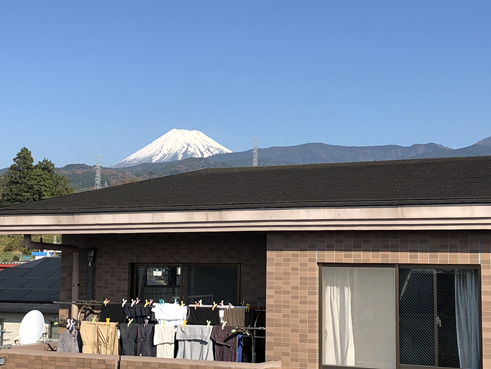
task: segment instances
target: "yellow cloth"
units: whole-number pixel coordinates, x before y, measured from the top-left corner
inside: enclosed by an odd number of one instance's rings
[[[119,344],[118,341],[118,336],[117,323],[109,323],[109,327],[105,322],[98,322],[94,323],[85,321],[81,321],[81,325],[80,332],[83,344],[82,351],[84,353],[95,354],[118,355]]]

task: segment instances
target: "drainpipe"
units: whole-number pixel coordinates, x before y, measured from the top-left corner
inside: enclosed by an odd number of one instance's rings
[[[96,248],[91,247],[87,251],[87,259],[88,265],[87,263],[86,282],[86,300],[93,300],[93,287],[94,275],[95,271],[94,268],[96,253]]]
[[[80,277],[79,273],[80,257],[80,250],[78,246],[64,245],[55,244],[40,242],[33,242],[31,239],[31,234],[27,235],[24,235],[24,245],[29,249],[45,249],[47,245],[51,249],[64,252],[72,252],[73,258],[72,288],[71,293],[71,301],[79,300],[79,295]],[[71,308],[71,319],[78,319],[78,306],[72,303]]]

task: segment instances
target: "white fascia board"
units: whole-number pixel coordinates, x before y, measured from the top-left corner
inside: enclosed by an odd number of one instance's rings
[[[363,207],[355,208],[308,208],[286,209],[242,210],[201,211],[118,213],[100,213],[69,215],[44,215],[0,216],[0,234],[37,234],[48,233],[79,234],[128,233],[204,232],[271,231],[341,230],[400,230],[491,229],[491,205],[450,205],[446,206]]]

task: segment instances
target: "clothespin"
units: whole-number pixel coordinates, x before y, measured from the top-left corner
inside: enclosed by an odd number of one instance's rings
[[[164,300],[163,299],[159,299],[159,304],[163,304],[164,302],[163,303]]]
[[[210,320],[206,320],[207,324],[207,328],[210,328],[211,321]]]
[[[199,306],[203,305],[202,304],[202,300],[199,300]]]
[[[150,298],[149,303],[150,306],[153,305],[153,299],[151,299]]]
[[[136,301],[136,300],[131,299],[131,307],[133,307]]]
[[[110,324],[110,318],[106,318],[106,326],[109,326]]]
[[[149,304],[149,302],[146,298],[145,302],[144,307],[147,307]]]
[[[179,306],[184,307],[185,305],[183,301],[181,301],[181,305]],[[177,300],[176,300],[177,301]],[[176,303],[177,303],[177,302]]]
[[[129,320],[127,326],[129,327],[132,322],[133,322],[133,318],[132,318],[130,319]]]
[[[127,301],[126,299],[122,299],[122,307],[124,307]]]
[[[212,310],[214,310],[217,306],[217,305],[214,301],[213,303]]]
[[[111,301],[106,298],[103,303],[104,303],[105,306],[107,306],[107,304]]]
[[[174,304],[178,304],[177,299],[175,299]],[[183,305],[183,303],[181,300],[181,305]]]
[[[165,327],[166,322],[167,321],[163,320],[162,325],[162,327]]]
[[[185,328],[187,323],[187,320],[183,320],[182,328]]]
[[[250,303],[246,304],[246,311],[249,312],[250,308],[250,304],[248,304]]]
[[[195,303],[195,308],[194,309],[196,310],[198,306],[198,302],[196,300]]]
[[[95,320],[97,317],[98,316],[93,316],[92,319],[92,324],[95,324]]]
[[[234,306],[230,303],[229,302],[228,309],[234,308]]]
[[[224,300],[221,300],[220,304],[220,308],[221,306],[223,309],[224,305]]]
[[[222,324],[222,330],[223,330],[225,325],[226,325],[227,322],[225,320]]]
[[[140,300],[137,296],[136,298],[136,303],[137,305],[140,301]]]

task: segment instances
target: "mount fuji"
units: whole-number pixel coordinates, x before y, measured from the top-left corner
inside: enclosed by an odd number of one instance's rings
[[[181,160],[188,158],[205,158],[213,155],[231,153],[232,151],[221,145],[201,132],[196,130],[173,129],[168,132],[140,150],[129,156],[123,160],[111,166],[113,168],[118,168],[134,166],[146,163],[160,163]]]

